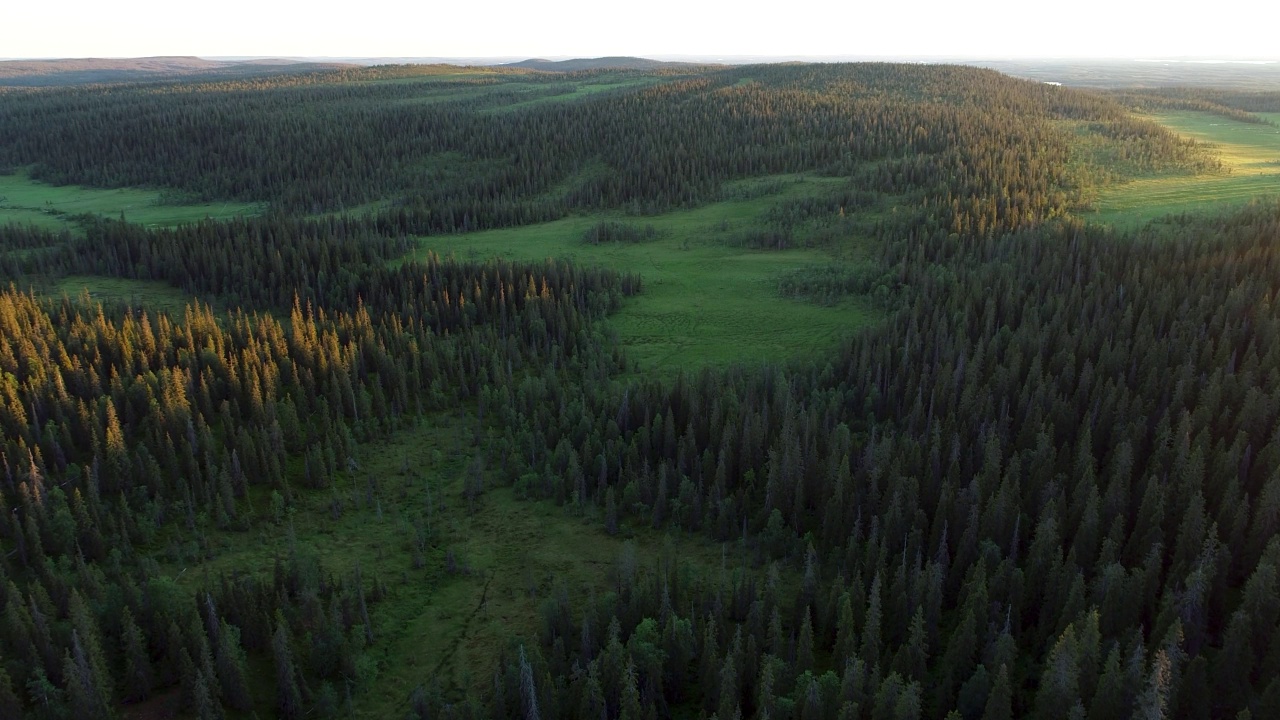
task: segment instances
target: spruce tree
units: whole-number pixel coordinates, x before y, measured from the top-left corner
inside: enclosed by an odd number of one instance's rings
[[[276,707],[281,716],[289,720],[302,717],[304,710],[304,703],[300,680],[294,663],[288,629],[281,612],[277,610],[275,618],[275,629],[272,639],[272,651],[275,665],[276,685]]]

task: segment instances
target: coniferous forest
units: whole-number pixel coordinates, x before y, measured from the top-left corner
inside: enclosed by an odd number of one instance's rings
[[[257,216],[157,227],[86,213],[70,231],[14,223],[0,228],[0,718],[130,718],[141,708],[193,718],[341,717],[466,718],[781,718],[854,720],[1280,717],[1280,202],[1181,213],[1129,230],[1088,221],[1089,195],[1125,176],[1220,171],[1215,154],[1140,114],[1158,106],[1267,120],[1275,94],[1204,90],[1089,92],[959,66],[854,64],[549,73],[407,66],[284,73],[246,78],[0,90],[0,170],[52,185],[157,188],[165,202],[250,201],[266,208]],[[748,238],[751,253],[807,240],[820,248],[858,242],[859,269],[789,277],[778,297],[868,297],[880,314],[820,354],[657,373],[636,366],[609,316],[646,295],[645,268],[613,269],[562,259],[465,258],[432,252],[437,238],[579,217],[607,217],[572,244],[647,243],[660,234],[647,219],[722,201],[736,182],[794,172],[833,180],[812,196],[775,205]],[[588,589],[560,576],[528,590],[529,614],[465,684],[424,662],[410,686],[392,685],[386,643],[408,630],[380,619],[412,597],[469,582],[490,591],[483,559],[456,556],[447,518],[472,513],[504,492],[580,534],[583,545],[662,533],[665,550],[640,552],[632,541]],[[464,447],[436,469],[448,494],[366,470],[379,443],[414,432],[429,417],[456,426]],[[383,556],[333,561],[324,537],[300,531],[303,515],[382,517],[403,511],[404,562],[390,573]],[[163,283],[191,298],[182,311],[56,290],[68,276]],[[220,538],[261,538],[271,527],[287,538],[264,564],[218,566]],[[697,565],[681,547],[716,546],[717,560]]]

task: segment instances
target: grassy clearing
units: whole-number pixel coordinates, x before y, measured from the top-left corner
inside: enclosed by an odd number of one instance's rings
[[[1207,113],[1187,112],[1155,114],[1152,118],[1181,135],[1211,144],[1223,162],[1224,172],[1198,175],[1163,175],[1136,179],[1104,190],[1096,203],[1096,211],[1085,216],[1091,220],[1120,227],[1134,227],[1168,214],[1242,204],[1253,198],[1280,193],[1280,129],[1272,125],[1243,123]]]
[[[150,227],[169,226],[210,218],[223,219],[260,213],[264,207],[260,204],[241,203],[166,204],[161,201],[161,191],[128,188],[112,189],[87,188],[78,186],[54,186],[32,180],[24,170],[10,175],[0,175],[0,223],[33,224],[51,229],[77,229],[73,216],[85,213],[119,217]]]
[[[376,641],[368,652],[379,668],[375,681],[355,694],[355,718],[403,717],[408,695],[416,686],[438,680],[444,690],[457,694],[487,690],[497,658],[512,638],[534,636],[540,624],[539,606],[562,585],[575,605],[612,589],[612,572],[629,541],[641,568],[651,567],[662,557],[673,557],[678,542],[680,564],[703,577],[715,577],[728,553],[730,567],[740,564],[734,549],[681,533],[667,534],[642,525],[624,526],[617,536],[607,535],[596,509],[517,500],[511,487],[491,488],[470,507],[461,492],[474,453],[474,415],[461,411],[433,415],[386,441],[361,445],[360,470],[336,481],[332,489],[295,494],[295,502],[281,521],[271,523],[269,490],[256,490],[245,509],[262,519],[250,533],[212,532],[209,561],[199,562],[176,546],[161,569],[191,591],[236,570],[270,573],[276,561],[294,551],[318,557],[328,572],[348,575],[359,565],[365,578],[380,577],[388,587],[388,597],[371,609]],[[254,688],[261,713],[274,707],[274,687],[268,682]],[[417,527],[430,526],[428,546],[420,563],[414,562]],[[447,558],[451,552],[459,569],[450,573]]]
[[[768,182],[766,195],[742,192],[746,199],[728,200],[698,208],[639,218],[611,215],[574,217],[539,225],[422,239],[419,251],[469,258],[502,257],[516,259],[572,258],[576,262],[641,273],[645,284],[643,294],[629,301],[611,320],[640,370],[663,372],[706,365],[786,359],[829,347],[878,316],[866,301],[848,300],[828,307],[782,299],[776,288],[781,273],[820,264],[849,263],[863,249],[856,239],[841,247],[776,250],[753,250],[730,246],[734,237],[751,228],[776,201],[838,186],[841,180],[817,178]],[[603,219],[654,226],[659,237],[643,243],[583,244],[583,234]]]
[[[1248,173],[1259,174],[1271,174],[1276,172],[1277,162],[1280,158],[1280,129],[1267,124],[1245,123],[1206,113],[1192,112],[1160,114],[1154,119],[1179,133],[1201,141],[1216,144],[1225,164],[1236,174]]]
[[[162,311],[174,317],[181,317],[185,308],[197,298],[164,282],[97,276],[70,276],[58,279],[50,293],[55,297],[65,296],[75,299],[88,292],[90,301],[125,305],[134,308],[145,308],[151,312]]]

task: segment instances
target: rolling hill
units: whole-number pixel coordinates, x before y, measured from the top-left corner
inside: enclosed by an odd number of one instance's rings
[[[638,57],[615,56],[595,58],[581,58],[557,61],[536,58],[509,64],[507,66],[551,72],[570,72],[586,70],[613,69],[648,70],[698,67],[699,65],[691,63],[661,61]]]
[[[197,76],[241,76],[277,73],[283,71],[305,71],[343,67],[338,63],[317,63],[287,60],[218,61],[189,56],[159,56],[139,58],[89,58],[0,61],[0,86],[56,86],[163,79],[176,77],[191,78]]]

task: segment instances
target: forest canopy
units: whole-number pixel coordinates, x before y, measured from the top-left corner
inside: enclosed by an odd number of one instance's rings
[[[409,66],[0,92],[0,167],[45,184],[159,189],[164,202],[261,202],[259,215],[152,227],[97,213],[75,217],[73,228],[0,225],[0,495],[0,718],[132,717],[142,707],[196,717],[639,717],[941,719],[1280,716],[1280,347],[1280,202],[1177,214],[1129,231],[1087,222],[1082,214],[1098,187],[1152,174],[1221,172],[1212,149],[1168,131],[1142,112],[1167,107],[1265,123],[1276,97],[1234,90],[1086,92],[959,66],[859,64],[632,70],[466,72]],[[785,248],[808,247],[828,261],[777,275],[776,302],[836,305],[857,297],[880,314],[816,354],[650,374],[630,357],[609,317],[647,293],[646,268],[436,254],[437,243],[485,229],[534,230],[562,218],[590,219],[565,247],[670,253],[657,216],[729,201],[760,204],[749,222],[692,231],[768,262]],[[68,277],[166,285],[185,299],[181,312],[111,296],[57,292]],[[511,574],[503,527],[524,523],[524,545],[570,548]],[[429,604],[462,621],[423,628]],[[370,544],[346,549],[334,539],[351,529]],[[592,546],[619,548],[604,571]],[[782,175],[821,180],[783,188]]]

